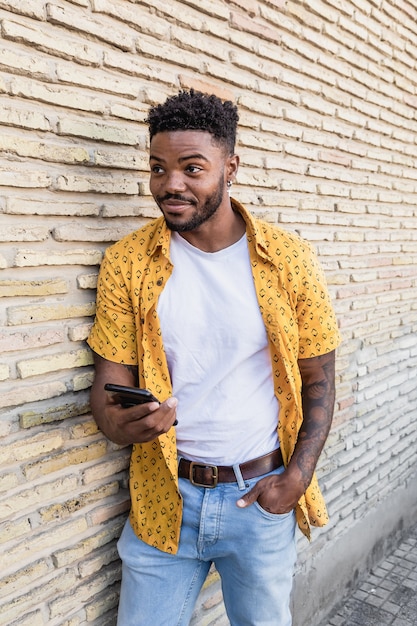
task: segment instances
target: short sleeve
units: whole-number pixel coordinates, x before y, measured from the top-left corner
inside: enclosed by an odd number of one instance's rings
[[[299,335],[299,358],[310,358],[331,352],[339,345],[341,340],[334,311],[323,270],[311,245],[306,242],[302,262],[302,274],[301,285],[297,297],[297,315]]]
[[[118,254],[117,249],[110,247],[106,252],[100,270],[98,280],[96,317],[87,341],[92,350],[107,360],[119,363],[134,365],[138,364],[134,310],[128,283],[130,274],[126,255]]]

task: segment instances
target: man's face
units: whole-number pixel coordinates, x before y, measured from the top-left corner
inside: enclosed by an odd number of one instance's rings
[[[224,148],[214,142],[211,134],[204,131],[186,130],[188,131],[169,131],[157,133],[152,139],[150,150],[150,190],[165,218],[168,227],[172,230],[180,232],[188,232],[198,228],[210,219],[214,219],[220,207],[231,208],[226,188],[226,183],[230,169],[230,162],[233,157],[228,157]]]

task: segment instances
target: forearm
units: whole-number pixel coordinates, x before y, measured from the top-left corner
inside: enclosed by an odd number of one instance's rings
[[[335,355],[334,351],[322,356],[311,359],[300,360],[299,365],[303,383],[302,390],[303,421],[293,455],[287,469],[299,486],[300,491],[304,493],[310,483],[320,455],[330,430],[333,416],[335,397]]]
[[[110,362],[94,353],[95,376],[90,395],[90,403],[93,416],[100,430],[111,440],[118,443],[117,424],[108,418],[108,411],[105,410],[108,400],[104,387],[106,383],[113,383],[128,386],[137,386],[137,366],[123,366],[125,365]]]

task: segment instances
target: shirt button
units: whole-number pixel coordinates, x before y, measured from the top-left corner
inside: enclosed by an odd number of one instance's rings
[[[161,286],[163,283],[163,279],[161,278],[157,280],[156,284],[159,286]]]

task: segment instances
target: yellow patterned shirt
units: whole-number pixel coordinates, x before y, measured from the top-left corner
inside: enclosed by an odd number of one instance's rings
[[[297,359],[317,356],[334,350],[339,342],[337,324],[321,268],[309,243],[273,225],[256,219],[241,205],[233,199],[233,208],[241,213],[246,223],[246,231],[253,276],[260,309],[268,335],[276,396],[280,405],[278,433],[285,466],[291,458],[302,421],[301,382]],[[148,388],[161,402],[173,394],[157,311],[158,298],[171,274],[173,266],[170,260],[170,232],[161,216],[107,249],[100,271],[98,285],[96,318],[88,340],[90,347],[103,358],[114,362],[138,366],[139,386]],[[168,432],[151,443],[134,444],[130,464],[131,524],[137,536],[149,544],[164,551],[175,553],[178,547],[182,515],[182,501],[178,489],[175,427]],[[297,507],[297,520],[302,531],[309,537],[310,525],[323,526],[328,520],[325,504],[315,476]]]

